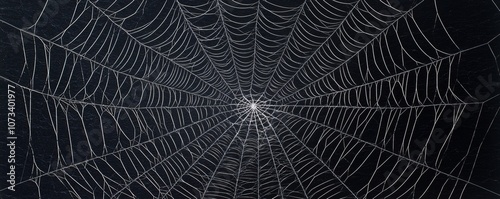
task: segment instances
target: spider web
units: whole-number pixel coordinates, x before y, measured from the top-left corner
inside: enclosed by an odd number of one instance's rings
[[[18,147],[15,193],[5,186],[0,190],[5,197],[42,198],[372,198],[500,198],[500,174],[496,167],[500,158],[498,138],[500,74],[497,59],[500,55],[500,8],[496,1],[479,2],[418,0],[258,1],[235,0],[195,1],[186,0],[164,1],[80,1],[51,0],[34,2],[10,2],[0,7],[0,29],[2,33],[2,82],[16,87]]]

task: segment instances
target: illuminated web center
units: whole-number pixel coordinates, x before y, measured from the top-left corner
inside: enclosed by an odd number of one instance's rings
[[[252,103],[251,102],[250,107],[252,110],[256,110],[257,108],[257,104],[256,103]]]
[[[236,111],[240,116],[243,121],[247,120],[252,122],[259,121],[258,124],[262,126],[262,124],[261,120],[265,120],[268,119],[269,115],[268,110],[268,106],[266,101],[259,98],[255,98],[252,96],[244,96],[244,97],[238,100],[237,104]],[[255,123],[252,124],[255,125]]]

